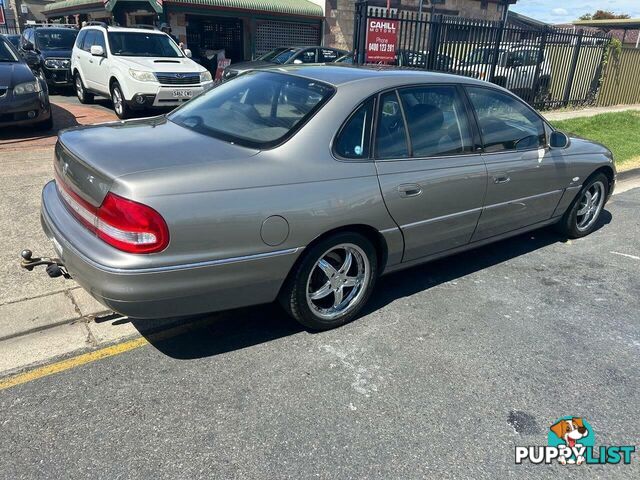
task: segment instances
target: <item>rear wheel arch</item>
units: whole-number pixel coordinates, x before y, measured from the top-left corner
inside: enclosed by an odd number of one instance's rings
[[[287,278],[283,284],[284,286],[289,278],[296,270],[305,257],[305,252],[317,244],[330,237],[339,233],[356,233],[360,234],[369,240],[375,248],[378,262],[378,273],[384,271],[388,256],[388,247],[386,241],[380,232],[372,226],[364,224],[352,224],[338,227],[330,230],[319,235],[306,245],[304,250],[294,263],[289,270]]]

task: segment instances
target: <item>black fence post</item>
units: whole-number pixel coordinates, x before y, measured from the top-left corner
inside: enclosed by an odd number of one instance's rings
[[[440,40],[440,36],[441,26],[443,22],[443,14],[436,14],[434,20],[430,25],[430,31],[428,49],[428,55],[425,67],[428,70],[434,70],[436,65],[436,60],[438,55]]]
[[[496,33],[495,44],[494,49],[492,57],[492,62],[488,80],[490,82],[494,82],[495,73],[499,59],[500,49],[506,24],[506,15],[505,18],[501,21]],[[509,6],[505,6],[502,8],[506,8]]]
[[[357,1],[355,5],[356,9],[354,17],[354,37],[353,35],[354,42],[353,49],[355,53],[354,57],[355,63],[361,65],[365,63],[366,41],[367,31],[368,1],[363,0],[361,1]]]
[[[574,49],[566,85],[565,86],[563,98],[563,106],[568,106],[570,99],[571,92],[576,71],[578,59],[582,44],[583,33],[584,33],[583,29],[580,29],[576,40],[576,44]]]
[[[537,63],[535,71],[533,88],[531,102],[532,105],[537,108],[545,105],[536,105],[537,95],[540,88],[540,76],[542,64],[545,60],[545,53],[547,40],[547,36],[549,31],[549,26],[545,25],[542,32],[540,39],[539,50],[537,59]]]

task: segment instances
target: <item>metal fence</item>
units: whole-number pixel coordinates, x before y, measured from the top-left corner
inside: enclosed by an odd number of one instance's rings
[[[624,48],[618,53],[613,51],[607,64],[603,83],[597,101],[598,106],[609,106],[623,104],[640,104],[640,49]]]
[[[489,81],[508,88],[533,106],[541,109],[594,104],[601,84],[605,54],[610,43],[610,36],[571,29],[517,27],[506,23],[405,11],[369,7],[367,1],[357,2],[354,23],[354,56],[356,63],[384,63],[469,76]],[[386,22],[393,32],[389,38],[395,43],[391,46],[382,47],[376,44],[375,21]],[[392,48],[394,53],[388,61],[378,62],[370,59],[380,57],[371,53],[379,47],[385,51]]]
[[[0,24],[0,34],[5,34],[9,35],[18,34],[19,30],[15,20],[13,19],[5,19],[5,23],[4,24]]]

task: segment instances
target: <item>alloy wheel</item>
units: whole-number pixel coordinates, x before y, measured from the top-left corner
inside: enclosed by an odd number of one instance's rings
[[[84,98],[84,91],[82,83],[82,81],[79,75],[77,74],[75,78],[76,93],[77,93],[78,98],[82,101]]]
[[[333,247],[325,252],[315,264],[310,273],[307,281],[306,294],[307,303],[310,309],[319,317],[326,320],[331,320],[347,313],[359,304],[364,294],[371,275],[371,268],[369,260],[365,253],[359,246],[349,243],[345,243]]]
[[[123,99],[122,94],[118,86],[114,86],[113,89],[112,95],[112,99],[116,113],[120,116],[123,114]]]
[[[605,199],[605,187],[602,181],[596,181],[584,192],[579,202],[579,205],[576,216],[576,226],[579,231],[586,231],[595,223],[603,207]]]

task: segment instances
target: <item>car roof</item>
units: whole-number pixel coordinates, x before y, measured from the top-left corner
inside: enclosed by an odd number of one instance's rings
[[[487,82],[463,76],[408,68],[377,65],[367,65],[363,66],[346,64],[326,63],[327,64],[286,65],[270,67],[264,70],[268,71],[281,72],[323,82],[338,87],[347,83],[360,82],[365,82],[375,79],[385,79],[388,86],[393,86],[412,83],[460,83],[479,85],[486,85]]]
[[[166,35],[165,33],[159,30],[148,29],[144,28],[134,28],[126,27],[110,26],[106,27],[99,25],[88,25],[90,26],[83,27],[82,30],[86,30],[95,29],[105,30],[109,32],[118,32],[141,33],[148,33],[153,34]]]

